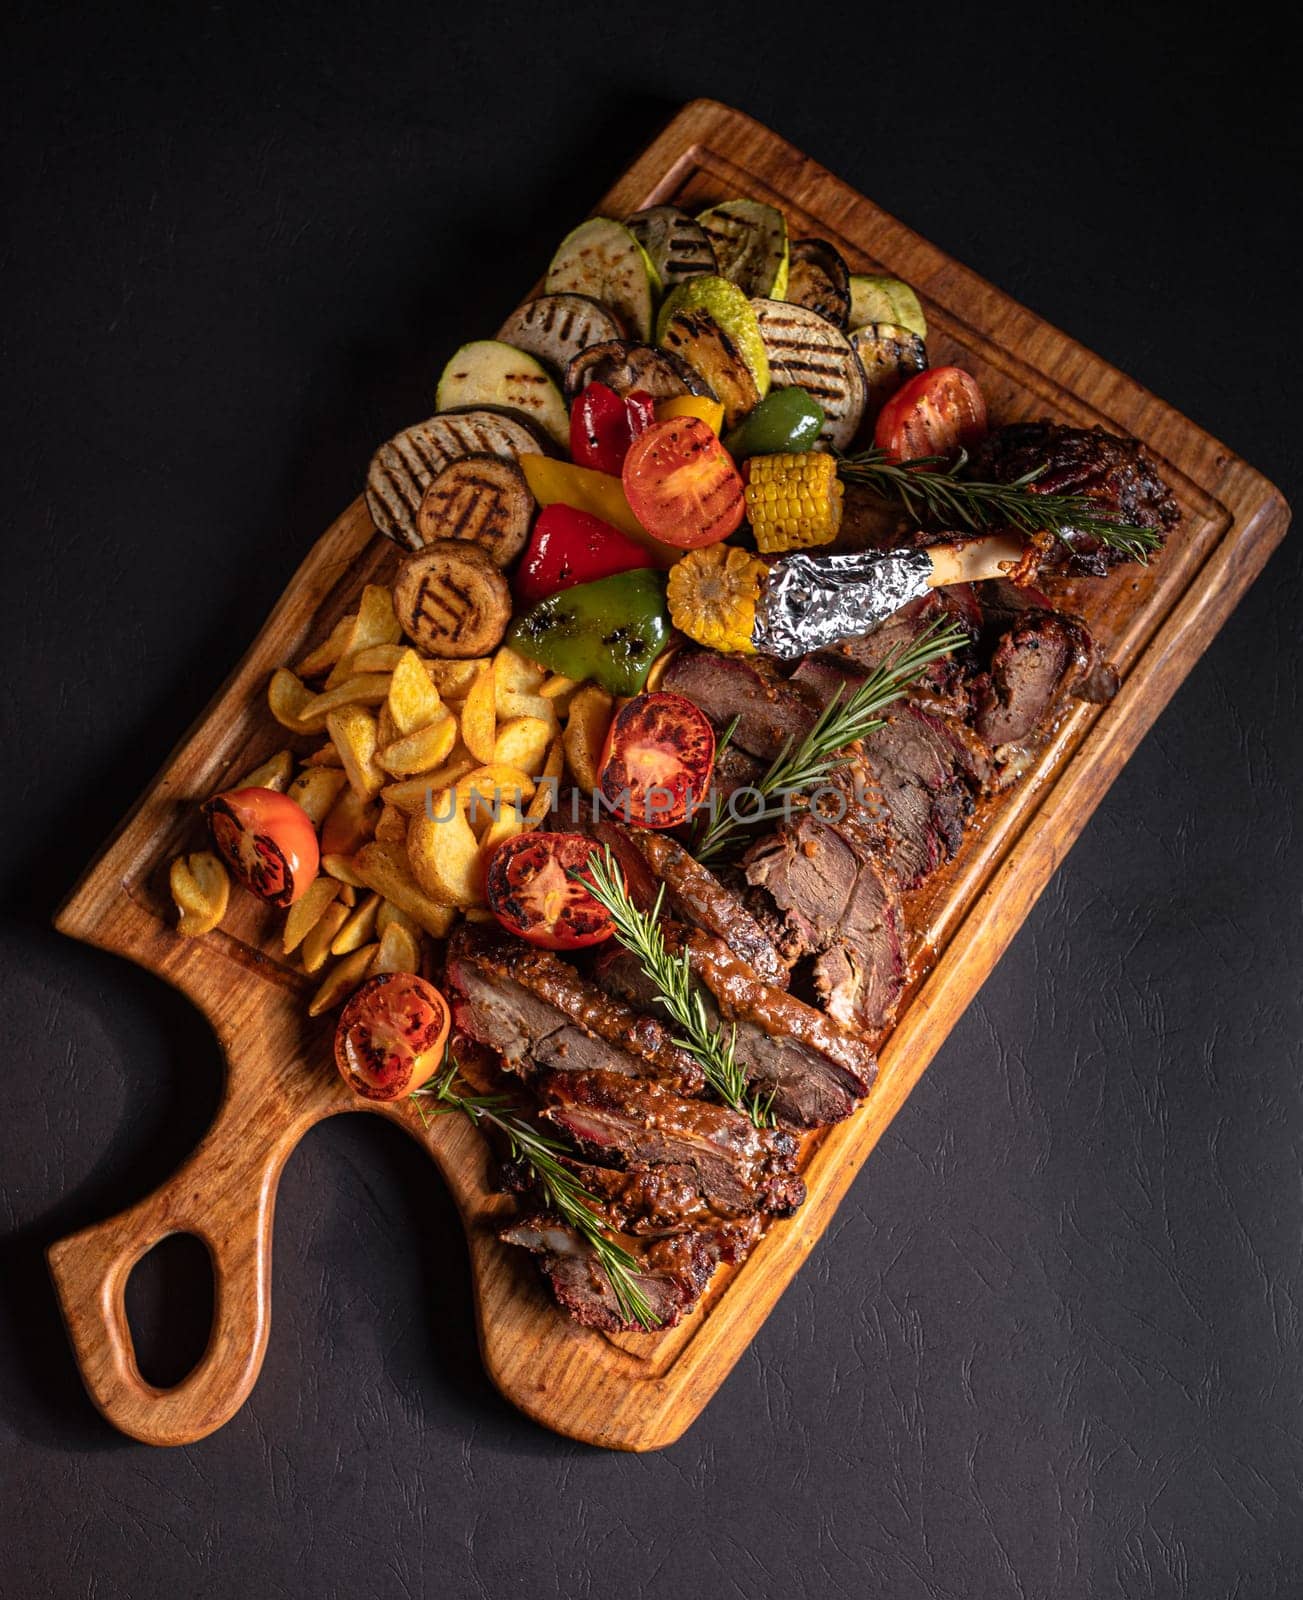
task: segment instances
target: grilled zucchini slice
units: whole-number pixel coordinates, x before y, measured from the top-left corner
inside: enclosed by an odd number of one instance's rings
[[[754,374],[735,342],[706,309],[685,309],[674,312],[662,331],[661,338],[666,348],[694,368],[709,384],[716,398],[725,407],[725,426],[732,428],[759,403],[761,396]]]
[[[463,345],[449,360],[441,376],[436,395],[436,406],[441,411],[463,406],[502,405],[530,417],[563,447],[568,443],[570,422],[559,390],[538,360],[513,346],[496,340],[477,340]]]
[[[426,544],[441,540],[463,540],[482,547],[498,567],[506,566],[524,548],[535,504],[521,469],[513,462],[486,454],[472,454],[448,463],[429,483],[417,515],[417,528]]]
[[[533,356],[561,376],[573,358],[586,348],[621,338],[624,330],[615,313],[587,295],[565,293],[543,295],[521,306],[499,329],[497,339]]]
[[[689,215],[675,206],[665,205],[650,208],[628,217],[626,225],[645,250],[665,288],[671,288],[690,277],[702,274],[716,274],[718,270],[714,250],[703,228]]]
[[[807,391],[824,409],[826,421],[819,438],[834,448],[845,449],[857,433],[863,418],[867,395],[866,376],[846,335],[817,313],[805,307],[768,299],[752,300],[774,383],[781,387],[799,386]]]
[[[713,247],[720,275],[737,285],[749,297],[767,297],[781,300],[786,294],[789,270],[789,251],[786,219],[780,210],[757,201],[736,199],[715,206],[699,214],[697,220]]]
[[[851,301],[849,268],[840,253],[826,239],[806,238],[794,242],[791,247],[789,280],[785,299],[815,311],[844,332],[849,325]]]
[[[885,276],[853,275],[850,280],[851,297],[850,328],[855,329],[871,323],[886,323],[903,327],[925,340],[927,336],[927,323],[916,292],[902,280]]]
[[[886,323],[872,323],[856,329],[848,337],[861,362],[867,385],[865,420],[872,423],[888,399],[910,378],[927,367],[927,353],[923,339],[905,327]]]
[[[407,428],[381,446],[370,462],[365,489],[366,506],[378,531],[401,546],[418,551],[425,542],[418,527],[418,514],[430,482],[450,461],[474,454],[486,454],[515,462],[521,454],[535,454],[550,448],[523,417],[482,407],[439,415]]]
[[[583,223],[563,240],[551,262],[545,283],[546,293],[576,293],[590,296],[616,313],[632,336],[645,341],[650,337],[654,296],[660,290],[652,264],[642,246],[626,226],[614,219],[598,217]]]
[[[709,385],[688,364],[668,351],[629,341],[613,341],[586,349],[572,360],[565,373],[565,395],[570,402],[591,382],[600,381],[622,396],[639,389],[658,401],[686,394],[711,395]]]
[[[769,389],[769,371],[765,348],[751,303],[736,285],[719,276],[703,275],[694,277],[674,290],[665,298],[659,313],[657,342],[667,348],[676,348],[664,337],[671,320],[681,312],[705,311],[710,315],[737,348],[750,370],[761,399]],[[710,374],[703,372],[702,376],[710,383]]]

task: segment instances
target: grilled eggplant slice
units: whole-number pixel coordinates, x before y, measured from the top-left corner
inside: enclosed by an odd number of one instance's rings
[[[628,218],[626,224],[647,253],[665,289],[670,289],[691,276],[718,273],[715,252],[703,228],[691,216],[674,206],[664,205],[641,211]]]
[[[430,656],[458,659],[487,655],[500,643],[511,617],[512,601],[508,583],[484,549],[477,545],[459,540],[439,540],[406,557],[400,566],[393,589],[394,609],[404,632],[421,651]]]
[[[736,198],[699,213],[697,219],[714,249],[720,275],[739,286],[748,297],[771,297],[782,300],[786,293],[789,269],[789,251],[786,219],[782,212],[761,202]]]
[[[905,327],[886,323],[871,323],[854,330],[848,337],[861,362],[867,385],[867,397],[864,415],[866,424],[873,422],[884,404],[907,380],[927,367],[927,353],[923,339]]]
[[[565,395],[571,402],[590,382],[600,381],[622,396],[639,389],[658,400],[689,394],[712,397],[708,384],[688,365],[670,352],[630,341],[611,341],[593,347],[576,356],[568,366],[565,376]]]
[[[418,551],[425,543],[418,526],[418,514],[430,482],[450,461],[474,454],[487,454],[514,462],[523,453],[536,454],[549,448],[524,418],[512,413],[482,407],[439,415],[407,428],[379,448],[369,465],[365,493],[368,510],[378,531],[401,546]]]
[[[868,389],[859,359],[846,336],[815,311],[779,300],[752,300],[775,386],[801,386],[824,408],[826,421],[819,438],[834,448],[845,449],[861,427]]]
[[[570,361],[586,348],[623,337],[624,330],[615,313],[587,295],[565,293],[543,295],[521,306],[498,330],[498,339],[532,355],[559,376],[563,376]]]
[[[464,540],[483,548],[497,567],[504,567],[520,553],[528,536],[535,501],[517,464],[489,455],[475,454],[450,462],[434,477],[425,493],[417,517],[417,527],[426,545],[441,540]]]
[[[502,405],[530,417],[563,447],[569,442],[569,419],[561,393],[538,360],[511,345],[495,340],[476,340],[463,345],[445,365],[436,393],[436,405],[440,412],[462,406]]]
[[[686,362],[708,382],[716,399],[724,405],[726,428],[732,428],[760,402],[761,394],[752,371],[735,342],[707,310],[682,310],[674,313],[660,335],[666,349]]]
[[[650,339],[654,296],[659,287],[648,255],[628,228],[611,218],[592,218],[571,232],[562,242],[551,262],[545,284],[546,293],[577,293],[590,296],[616,313],[632,336],[642,340]]]
[[[828,241],[816,238],[806,238],[794,242],[791,247],[789,280],[785,299],[816,312],[842,331],[846,330],[849,324],[851,301],[849,268],[843,257]]]
[[[927,323],[916,292],[902,280],[885,276],[853,275],[850,280],[851,298],[850,327],[854,329],[872,323],[885,323],[902,326],[922,339],[927,338]]]

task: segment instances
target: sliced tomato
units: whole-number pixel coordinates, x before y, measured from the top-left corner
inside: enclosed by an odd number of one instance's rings
[[[316,878],[319,867],[319,847],[315,827],[305,811],[293,799],[275,790],[254,787],[225,792],[208,801],[203,809],[217,847],[243,887],[280,909],[293,904]]]
[[[387,1101],[403,1097],[427,1082],[441,1064],[450,1026],[450,1010],[442,994],[423,978],[407,973],[387,973],[371,978],[348,1000],[336,1028],[334,1047],[337,1068],[349,1087],[367,1099]]]
[[[625,494],[635,517],[654,538],[678,548],[690,549],[718,542],[733,533],[743,520],[745,505],[743,482],[731,458],[707,422],[695,417],[678,417],[654,425],[634,440],[625,458],[622,477]]]
[[[683,823],[708,792],[715,756],[715,735],[710,721],[692,701],[671,692],[653,692],[636,695],[615,717],[606,741],[599,781],[602,796],[610,808],[627,821],[651,828],[666,828]]]
[[[486,878],[486,895],[490,908],[503,927],[528,942],[546,949],[579,949],[600,943],[611,937],[615,929],[608,911],[570,873],[585,870],[595,849],[594,841],[582,834],[531,832],[515,836],[499,846],[492,856]]]
[[[987,409],[977,381],[960,368],[950,366],[925,370],[909,381],[886,404],[879,415],[874,434],[874,444],[900,462],[931,456],[951,458],[978,442],[987,431]]]

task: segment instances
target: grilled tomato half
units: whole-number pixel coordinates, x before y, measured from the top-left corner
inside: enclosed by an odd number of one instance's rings
[[[424,979],[408,973],[396,972],[375,976],[360,987],[345,1006],[335,1032],[334,1049],[337,1068],[347,1085],[360,1095],[371,1100],[390,1101],[404,1097],[428,1081],[441,1064],[450,1027],[450,1010],[442,994]]]
[[[513,934],[541,948],[560,950],[579,949],[600,943],[610,938],[615,930],[609,911],[570,874],[584,871],[595,848],[593,841],[583,834],[529,832],[503,842],[492,855],[486,877],[487,902],[501,925]]]
[[[738,528],[745,513],[744,486],[733,461],[707,422],[695,417],[678,417],[654,424],[633,441],[624,460],[622,480],[629,505],[642,528],[667,545],[689,549],[722,541]]]
[[[717,743],[711,723],[693,702],[680,695],[661,691],[636,695],[612,721],[605,747],[598,785],[607,804],[628,822],[652,828],[667,828],[685,822],[693,808],[704,802],[709,788]]]
[[[952,458],[977,443],[987,432],[987,408],[977,381],[957,366],[930,368],[910,380],[884,405],[875,426],[874,444],[900,462],[931,456]]]
[[[287,795],[268,788],[248,787],[222,793],[206,803],[204,810],[215,844],[241,885],[275,907],[286,908],[298,900],[317,876],[319,865],[319,845],[314,825],[304,809]]]

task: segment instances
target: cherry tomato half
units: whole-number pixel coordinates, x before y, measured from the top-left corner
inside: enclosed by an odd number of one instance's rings
[[[334,1049],[337,1068],[348,1086],[367,1099],[386,1101],[399,1099],[425,1084],[441,1064],[450,1027],[449,1006],[438,990],[419,976],[398,972],[378,975],[362,985],[345,1006],[335,1032]]]
[[[655,421],[654,400],[649,394],[637,390],[623,398],[604,383],[594,381],[586,386],[572,406],[570,422],[570,448],[572,459],[577,465],[618,476],[631,443]]]
[[[636,695],[614,719],[607,740],[599,782],[605,801],[629,822],[652,828],[674,827],[686,820],[692,807],[704,801],[712,776],[716,742],[712,725],[699,708],[685,697],[665,691]]]
[[[243,886],[272,905],[283,908],[295,903],[316,878],[319,866],[319,847],[314,825],[304,810],[291,798],[275,790],[253,787],[226,792],[205,803],[204,811],[216,845]]]
[[[679,417],[655,424],[634,441],[625,458],[622,479],[627,500],[636,518],[650,534],[667,544],[686,550],[716,543],[737,530],[745,511],[744,485],[734,463],[709,425],[697,417]]]
[[[582,834],[530,832],[507,840],[492,854],[486,878],[486,898],[491,909],[504,928],[528,942],[546,949],[576,949],[595,945],[611,937],[614,930],[609,912],[568,873],[585,869],[596,847],[591,839]]]
[[[987,431],[987,413],[984,398],[975,380],[960,368],[950,366],[925,370],[905,384],[884,406],[878,418],[874,435],[874,444],[900,462],[931,456],[952,457],[976,443]]]

